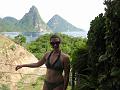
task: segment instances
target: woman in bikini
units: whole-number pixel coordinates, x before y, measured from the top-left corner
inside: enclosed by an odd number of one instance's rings
[[[29,64],[17,65],[16,67],[16,71],[21,68],[24,67],[28,67],[33,68],[38,67],[44,64],[45,64],[47,68],[45,82],[44,80],[43,90],[66,90],[68,85],[69,80],[70,64],[69,58],[67,54],[63,53],[60,49],[59,46],[61,42],[60,36],[59,38],[57,35],[52,35],[50,39],[50,43],[53,49],[51,52],[47,52],[43,57],[43,58],[36,63]],[[64,70],[64,75],[63,73]]]

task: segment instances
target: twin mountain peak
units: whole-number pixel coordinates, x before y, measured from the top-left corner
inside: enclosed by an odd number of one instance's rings
[[[74,26],[64,19],[58,15],[54,15],[48,22],[49,23],[45,23],[42,19],[39,13],[37,8],[34,6],[32,6],[29,11],[29,12],[25,14],[22,18],[23,19],[18,20],[12,17],[6,17],[2,18],[4,19],[0,18],[0,32],[65,32],[70,31],[68,32],[77,31],[85,31],[81,29]]]

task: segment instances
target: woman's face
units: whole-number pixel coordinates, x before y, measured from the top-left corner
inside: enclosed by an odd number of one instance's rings
[[[50,43],[53,49],[58,49],[59,48],[60,40],[59,38],[51,38]]]

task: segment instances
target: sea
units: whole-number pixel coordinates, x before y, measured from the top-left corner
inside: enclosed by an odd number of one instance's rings
[[[35,40],[42,35],[46,34],[50,34],[50,32],[0,32],[0,34],[8,37],[14,39],[14,37],[18,36],[20,34],[26,37],[26,42],[28,43]],[[76,31],[78,32],[59,32],[59,33],[67,35],[71,37],[80,37],[87,38],[87,32],[82,32]]]

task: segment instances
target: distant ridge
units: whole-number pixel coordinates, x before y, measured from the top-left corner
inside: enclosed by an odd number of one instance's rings
[[[34,6],[32,6],[29,11],[29,12],[24,15],[22,19],[18,20],[12,17],[6,17],[2,19],[1,17],[0,19],[0,32],[51,32],[50,28],[48,27],[46,23],[42,20],[36,7]]]
[[[81,31],[81,32],[85,30],[78,28],[74,26],[64,19],[58,15],[54,15],[48,22],[47,24],[53,31],[53,32],[57,33],[58,32],[70,32]]]
[[[15,19],[17,18],[11,17],[10,16],[8,17],[0,18],[0,32],[38,32],[42,33],[40,32],[47,33],[45,32],[49,33],[54,32],[54,33],[65,32],[66,34],[70,33],[69,34],[73,33],[72,34],[74,33],[76,37],[77,35],[79,36],[83,35],[82,36],[86,35],[86,31],[80,28],[78,28],[73,25],[66,20],[61,17],[58,15],[57,14],[52,17],[47,23],[47,24],[43,21],[36,7],[34,6],[32,6],[29,11],[30,12],[28,12],[19,20]],[[75,34],[79,32],[81,34]]]

